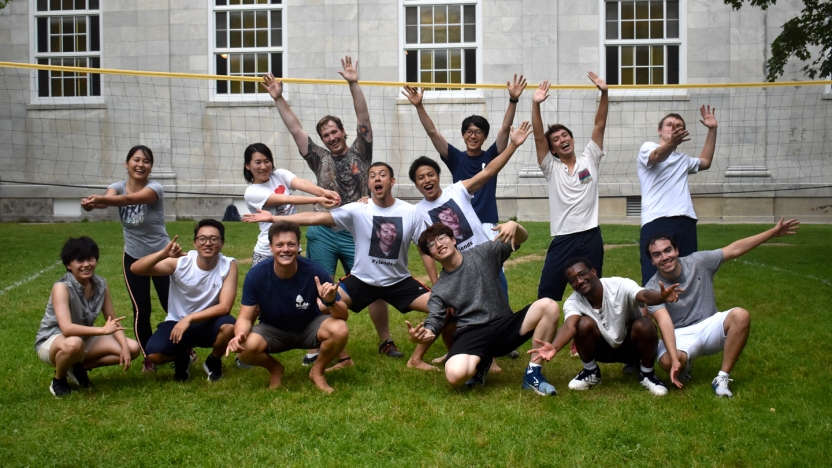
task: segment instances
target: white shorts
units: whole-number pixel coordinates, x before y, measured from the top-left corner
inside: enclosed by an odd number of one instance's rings
[[[727,311],[717,313],[705,320],[687,327],[675,329],[676,348],[679,351],[685,352],[690,360],[703,356],[713,355],[723,351],[726,337],[724,327],[724,322],[728,314],[732,309]],[[660,359],[667,351],[663,340],[659,340],[657,358]]]
[[[48,365],[55,367],[55,363],[50,360],[50,350],[56,339],[63,335],[59,333],[51,336],[37,349],[37,354],[41,361]],[[80,363],[84,360],[92,347],[101,336],[88,336],[82,338],[85,342],[83,353]]]

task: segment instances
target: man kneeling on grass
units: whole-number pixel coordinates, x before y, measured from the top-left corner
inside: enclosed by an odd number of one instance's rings
[[[349,330],[346,322],[348,310],[330,279],[329,273],[317,263],[298,255],[299,249],[300,230],[297,224],[278,219],[269,230],[268,236],[273,262],[260,262],[249,271],[244,282],[240,314],[234,330],[234,337],[228,344],[226,353],[235,352],[242,363],[265,368],[270,374],[269,389],[280,386],[284,366],[271,355],[294,349],[320,349],[320,353],[309,373],[310,379],[324,392],[329,393],[333,391],[324,377],[326,366],[337,357],[347,344]],[[331,369],[350,362],[348,356]],[[259,308],[260,323],[252,327]]]
[[[442,329],[446,318],[446,310],[451,308],[457,320],[457,330],[453,335],[453,342],[448,351],[445,369],[447,381],[454,386],[465,384],[470,387],[483,385],[493,358],[506,355],[531,338],[536,338],[532,348],[538,348],[542,342],[551,342],[557,329],[558,307],[556,301],[546,298],[540,299],[513,314],[500,285],[499,275],[504,262],[508,259],[514,249],[528,238],[528,232],[514,221],[496,226],[498,234],[494,241],[482,243],[461,253],[456,248],[456,240],[451,229],[440,223],[433,224],[421,234],[418,244],[421,251],[440,263],[443,268],[437,282],[433,287],[428,304],[429,315],[425,321],[414,328],[407,322],[410,340],[416,343],[431,343]],[[555,395],[557,390],[543,377],[537,349],[531,349],[532,356],[521,386],[542,395]]]
[[[236,297],[237,285],[237,264],[234,258],[226,257],[221,253],[224,243],[224,224],[212,219],[202,219],[194,229],[194,249],[183,256],[182,249],[176,242],[178,235],[162,250],[137,260],[130,268],[134,274],[146,276],[171,276],[167,316],[150,338],[146,347],[147,359],[157,366],[169,362],[174,361],[174,380],[185,381],[189,378],[189,368],[191,364],[191,351],[193,347],[212,348],[212,352],[205,360],[203,366],[209,381],[218,381],[222,376],[222,354],[233,335],[235,320],[230,312]]]
[[[91,385],[86,371],[92,368],[113,365],[121,365],[125,371],[130,367],[132,360],[138,356],[140,349],[136,341],[126,338],[120,322],[124,317],[116,318],[107,284],[103,278],[94,274],[99,256],[99,248],[91,238],[84,236],[78,238],[70,238],[64,245],[61,252],[61,258],[67,270],[66,274],[54,284],[36,339],[35,348],[39,358],[48,365],[55,367],[55,374],[49,389],[57,398],[71,394],[67,378],[86,389]],[[101,311],[107,319],[103,327],[92,326]]]
[[[664,383],[655,376],[654,369],[658,339],[656,325],[641,313],[640,303],[655,305],[674,302],[678,299],[678,283],[666,289],[663,283],[659,283],[660,291],[644,289],[631,279],[617,277],[599,278],[590,260],[582,257],[573,257],[566,262],[565,276],[574,291],[563,304],[564,324],[559,330],[553,344],[543,343],[539,355],[548,362],[557,352],[574,338],[584,369],[568,384],[571,390],[586,390],[601,383],[601,372],[596,362],[612,362],[629,363],[640,360],[639,382],[653,394],[660,396],[667,394],[668,390]],[[672,333],[672,328],[666,328],[663,332]]]

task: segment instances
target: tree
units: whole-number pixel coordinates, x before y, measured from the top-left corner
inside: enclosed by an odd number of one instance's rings
[[[827,78],[832,76],[832,0],[803,0],[804,7],[799,16],[787,21],[783,26],[783,30],[773,42],[771,48],[771,57],[767,63],[767,80],[772,82],[784,74],[784,68],[789,59],[793,56],[805,62],[812,59],[809,47],[820,47],[819,55],[815,60],[808,63],[802,68],[803,73],[811,79],[820,78]],[[748,1],[752,6],[758,6],[765,11],[770,5],[776,4],[776,0],[723,0],[737,11]]]
[[[4,9],[11,1],[12,0],[0,0],[0,10]]]

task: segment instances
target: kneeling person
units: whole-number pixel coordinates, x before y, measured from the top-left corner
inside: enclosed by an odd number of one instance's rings
[[[124,317],[116,318],[109,290],[106,281],[95,273],[99,255],[99,247],[91,238],[83,236],[79,238],[71,238],[64,244],[60,256],[68,272],[53,285],[52,291],[36,337],[35,349],[40,359],[48,365],[55,367],[55,373],[49,388],[51,393],[57,397],[65,396],[71,393],[67,378],[85,388],[90,386],[87,370],[97,367],[120,364],[126,372],[132,361],[139,355],[140,350],[137,341],[125,337],[121,321]],[[97,327],[93,324],[101,311],[107,319],[103,327]]]
[[[205,360],[203,366],[209,381],[218,381],[222,376],[222,354],[233,335],[235,320],[230,314],[236,296],[237,286],[237,264],[234,258],[224,256],[221,252],[224,244],[224,227],[221,222],[211,219],[202,219],[194,229],[194,250],[184,255],[175,237],[163,250],[139,259],[130,268],[134,274],[146,276],[171,275],[168,309],[168,314],[149,340],[146,349],[148,361],[158,365],[174,361],[174,380],[183,381],[188,380],[191,361],[190,350],[195,347],[211,348],[212,352]]]
[[[259,263],[249,271],[244,282],[241,311],[234,330],[234,337],[228,344],[226,353],[235,352],[243,363],[264,368],[270,373],[270,389],[280,386],[284,366],[271,355],[294,349],[320,349],[320,353],[309,373],[310,379],[323,391],[329,393],[333,391],[324,377],[326,366],[338,356],[347,344],[349,330],[346,322],[348,310],[330,279],[329,273],[320,265],[299,255],[300,229],[296,223],[277,219],[269,230],[268,235],[273,261]],[[259,309],[260,324],[252,326]]]
[[[446,310],[453,308],[457,321],[457,329],[445,363],[446,378],[451,385],[482,385],[494,357],[505,356],[531,338],[535,338],[534,348],[545,342],[551,342],[557,329],[558,305],[554,300],[546,298],[540,299],[513,314],[499,284],[499,275],[504,262],[510,257],[515,244],[522,244],[528,237],[526,230],[515,222],[510,221],[496,227],[498,234],[497,238],[461,252],[456,249],[456,240],[451,229],[440,223],[433,224],[421,234],[418,245],[421,251],[440,263],[443,268],[438,280],[432,290],[428,304],[429,315],[425,321],[414,328],[408,323],[410,339],[416,343],[431,343],[442,329],[446,318]],[[537,348],[528,352],[533,355],[524,376],[523,387],[542,395],[554,395],[557,390],[543,377]]]

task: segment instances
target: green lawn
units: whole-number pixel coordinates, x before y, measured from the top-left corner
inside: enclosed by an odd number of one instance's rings
[[[720,364],[720,356],[697,359],[691,384],[660,399],[652,396],[616,365],[602,365],[604,384],[588,392],[569,391],[566,384],[580,369],[580,362],[563,352],[543,369],[560,394],[547,399],[519,389],[525,361],[499,360],[503,373],[489,375],[487,386],[470,391],[450,389],[442,374],[407,370],[403,361],[377,356],[375,333],[366,313],[351,315],[349,350],[358,366],[327,376],[336,393],[326,397],[313,386],[300,363],[301,350],[279,356],[286,367],[282,389],[268,392],[265,370],[238,370],[228,358],[225,378],[209,385],[200,366],[208,350],[198,350],[200,361],[188,383],[174,383],[172,368],[165,366],[154,375],[143,375],[138,364],[125,373],[115,368],[97,369],[90,374],[94,387],[58,401],[48,391],[52,370],[38,360],[32,345],[52,284],[63,272],[58,253],[67,236],[91,235],[102,247],[98,271],[110,284],[117,313],[132,316],[121,273],[122,229],[118,223],[1,224],[0,278],[0,465],[7,466],[266,466],[608,466],[821,465],[832,456],[832,400],[829,396],[832,325],[832,226],[803,225],[798,235],[779,239],[723,266],[716,280],[717,305],[722,309],[742,305],[753,315],[750,342],[732,375],[734,399],[716,400],[709,385]],[[513,308],[518,309],[535,298],[543,256],[549,240],[547,223],[526,223],[532,238],[513,258],[530,257],[507,268]],[[637,226],[602,226],[606,245],[617,245],[606,252],[605,275],[638,278]],[[700,249],[717,248],[761,230],[766,226],[734,225],[700,225]],[[258,227],[229,222],[224,253],[242,260],[240,274],[245,274]],[[391,326],[394,338],[407,355],[414,349],[406,339],[405,318],[392,309]],[[168,232],[190,240],[194,222],[170,222]],[[424,274],[414,248],[410,257],[413,274]],[[441,356],[445,349],[438,343],[427,357]],[[153,324],[165,318],[160,307],[155,306]],[[413,312],[406,317],[418,322],[424,315]]]

